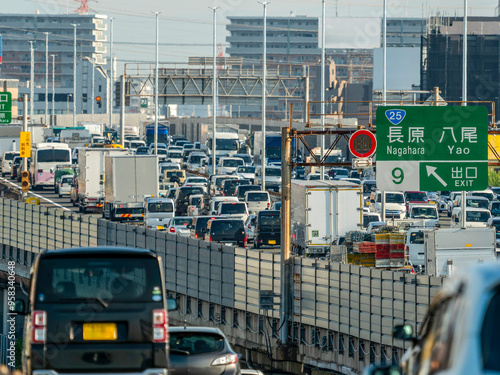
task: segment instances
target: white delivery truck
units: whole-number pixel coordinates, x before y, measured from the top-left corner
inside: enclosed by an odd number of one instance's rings
[[[127,155],[129,150],[117,148],[115,149],[93,148],[79,149],[78,156],[78,166],[79,170],[78,177],[78,204],[80,212],[84,213],[89,209],[102,209],[102,202],[104,198],[104,162],[106,156],[115,155]]]
[[[474,263],[487,263],[496,261],[496,255],[495,251],[496,243],[495,228],[466,228],[468,229],[455,228],[437,229],[424,230],[424,246],[426,274],[433,276],[452,276],[456,271],[464,268]]]
[[[362,209],[363,197],[360,185],[345,181],[318,181],[292,180],[291,226],[293,251],[298,254],[317,255],[323,255],[330,251],[331,246],[337,244],[339,238],[345,235],[348,231],[360,229],[362,222]]]
[[[113,221],[130,220],[142,220],[144,212],[144,201],[146,197],[159,197],[158,157],[154,155],[128,155],[124,156],[105,156],[105,195],[103,211],[103,217]]]

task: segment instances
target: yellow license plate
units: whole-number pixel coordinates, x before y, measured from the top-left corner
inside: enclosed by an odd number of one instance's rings
[[[276,244],[276,240],[269,240],[268,243],[271,244]]]
[[[117,340],[117,327],[115,323],[83,323],[83,340]]]
[[[164,230],[165,229],[164,226],[157,226],[157,229],[160,230]]]

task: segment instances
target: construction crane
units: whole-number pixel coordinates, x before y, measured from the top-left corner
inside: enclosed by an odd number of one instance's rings
[[[74,12],[78,12],[80,14],[87,14],[90,12],[88,11],[95,12],[93,9],[89,8],[89,6],[88,4],[90,0],[73,0],[82,4],[80,6],[79,8],[74,10]]]

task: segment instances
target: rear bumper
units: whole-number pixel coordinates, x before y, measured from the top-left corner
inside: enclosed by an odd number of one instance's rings
[[[159,368],[157,369],[148,369],[141,372],[103,372],[100,374],[107,375],[167,375],[167,369],[163,368]],[[31,373],[34,375],[87,375],[90,373],[60,373],[54,370],[45,369],[47,370],[35,370]],[[98,375],[100,372],[92,372],[93,375]]]

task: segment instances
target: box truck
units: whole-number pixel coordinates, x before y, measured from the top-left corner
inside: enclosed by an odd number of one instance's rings
[[[129,150],[125,149],[84,148],[79,150],[78,155],[78,193],[77,191],[79,211],[84,213],[89,209],[102,210],[102,202],[104,198],[104,161],[106,156],[115,155],[127,155]]]
[[[433,276],[451,276],[458,270],[460,270],[474,263],[484,263],[496,261],[496,237],[495,228],[453,228],[439,229],[423,230],[424,236],[425,270],[426,274]]]
[[[144,212],[144,201],[146,197],[159,197],[158,157],[154,155],[128,155],[124,156],[105,156],[105,195],[103,211],[103,217],[113,221],[134,220],[142,220]]]
[[[329,252],[332,245],[338,244],[339,238],[344,236],[348,231],[360,229],[362,225],[362,208],[363,198],[360,185],[343,181],[316,181],[292,180],[291,192],[291,214],[292,248],[295,253],[310,255],[324,255]]]

